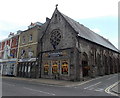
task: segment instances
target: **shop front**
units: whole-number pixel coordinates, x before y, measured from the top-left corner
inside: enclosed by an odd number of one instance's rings
[[[38,64],[36,60],[37,59],[21,59],[23,60],[19,60],[17,70],[17,76],[20,77],[32,78],[36,78],[38,71]]]
[[[71,49],[66,49],[68,50],[60,50],[54,51],[44,52],[42,56],[42,65],[41,69],[42,67],[41,73],[41,77],[44,78],[60,79],[69,80],[70,76],[70,61],[71,61],[70,57],[70,53]]]
[[[16,59],[13,59],[9,60],[3,60],[1,64],[0,63],[1,70],[1,74],[4,75],[12,76],[16,76],[16,73],[17,63]]]

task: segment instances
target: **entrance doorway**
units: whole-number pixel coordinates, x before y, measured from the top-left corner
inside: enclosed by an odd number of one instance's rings
[[[88,65],[88,57],[86,53],[83,53],[82,58],[82,65],[83,77],[88,77],[89,76],[88,71],[89,73],[90,67]]]

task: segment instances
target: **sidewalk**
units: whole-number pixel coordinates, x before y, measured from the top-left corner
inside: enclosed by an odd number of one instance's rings
[[[120,94],[120,81],[117,85],[112,88],[112,91],[115,93]]]
[[[7,78],[11,79],[22,80],[35,82],[49,85],[53,85],[62,86],[67,86],[65,87],[72,85],[70,86],[79,84],[86,81],[81,81],[75,82],[62,80],[48,79],[38,78],[40,79],[26,78],[18,77],[14,77],[2,76],[2,78]]]

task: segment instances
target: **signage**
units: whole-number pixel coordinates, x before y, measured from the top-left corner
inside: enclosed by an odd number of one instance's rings
[[[33,52],[29,52],[28,54],[30,58],[33,56]]]
[[[47,57],[55,57],[66,56],[67,53],[65,52],[55,52],[51,53],[45,53],[44,56]]]

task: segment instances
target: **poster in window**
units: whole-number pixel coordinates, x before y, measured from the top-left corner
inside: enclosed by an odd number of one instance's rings
[[[53,61],[52,66],[52,72],[53,74],[57,74],[58,72],[58,66],[57,61]]]
[[[49,64],[47,63],[45,63],[44,68],[44,75],[48,75],[49,69]]]
[[[68,61],[62,61],[62,74],[68,74]]]

